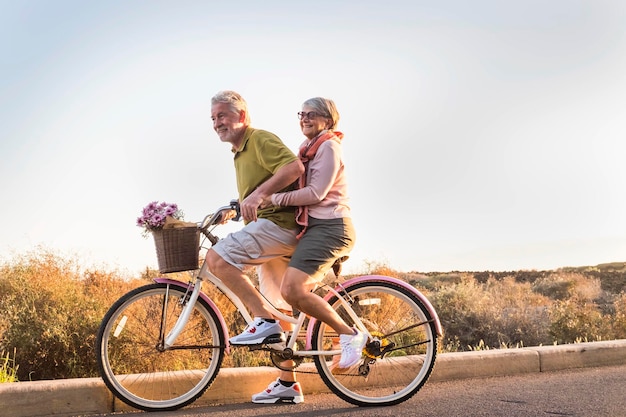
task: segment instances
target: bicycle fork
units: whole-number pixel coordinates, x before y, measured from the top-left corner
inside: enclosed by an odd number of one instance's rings
[[[181,314],[179,316],[175,324],[167,336],[164,337],[167,309],[167,305],[169,298],[169,291],[170,285],[168,284],[163,306],[161,321],[160,340],[163,340],[161,349],[166,350],[173,346],[181,332],[185,328],[200,293],[202,284],[202,279],[198,277],[195,284],[189,283],[187,287],[187,291],[183,297],[178,301],[182,306]]]

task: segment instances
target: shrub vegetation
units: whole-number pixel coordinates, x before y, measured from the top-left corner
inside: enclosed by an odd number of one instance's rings
[[[16,382],[18,381],[16,373],[19,366],[15,364],[9,353],[0,352],[0,383],[7,382]]]
[[[401,273],[381,264],[370,263],[364,273],[387,275],[406,280],[426,295],[437,310],[445,332],[441,345],[443,351],[460,351],[569,343],[626,338],[626,263],[616,263],[578,268],[564,268],[552,271]],[[95,335],[102,318],[114,301],[131,289],[147,283],[159,273],[148,269],[138,277],[126,277],[117,272],[81,268],[76,259],[68,259],[46,249],[39,248],[0,265],[0,382],[5,382],[98,376],[94,352]],[[205,289],[224,314],[232,335],[241,332],[245,323],[226,297],[207,285]],[[272,364],[265,353],[251,353],[244,349],[234,349],[225,361],[225,366],[251,366]],[[170,275],[185,281],[189,279],[188,273]]]

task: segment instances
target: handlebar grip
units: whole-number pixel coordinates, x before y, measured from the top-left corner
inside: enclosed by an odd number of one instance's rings
[[[231,209],[235,210],[237,214],[236,215],[233,219],[230,220],[234,221],[240,221],[241,219],[241,212],[239,202],[237,199],[234,199],[230,201],[230,203]]]

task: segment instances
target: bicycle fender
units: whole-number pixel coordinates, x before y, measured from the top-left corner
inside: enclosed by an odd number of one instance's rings
[[[221,312],[213,302],[206,294],[200,291],[199,297],[203,299],[215,313],[218,318],[224,334],[225,340],[227,340],[229,336],[228,328]],[[188,285],[180,281],[168,278],[162,277],[154,278],[154,281],[158,283],[163,283],[183,289],[187,290]],[[230,353],[230,348],[227,342],[225,348],[226,353]]]
[[[336,286],[334,289],[340,293],[343,289],[355,284],[365,281],[385,281],[401,287],[405,288],[414,294],[424,305],[434,321],[436,332],[438,336],[443,336],[443,331],[440,320],[436,311],[430,302],[419,290],[402,280],[386,276],[374,275],[366,275],[364,276],[358,276],[345,281],[341,286]],[[307,329],[307,349],[311,349],[311,341],[313,328],[317,319],[311,316]],[[325,295],[324,300],[328,302],[333,295],[330,291]]]

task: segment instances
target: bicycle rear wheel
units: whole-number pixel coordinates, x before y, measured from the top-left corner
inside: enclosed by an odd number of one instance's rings
[[[172,328],[182,310],[181,300],[185,298],[185,288],[162,283],[143,286],[128,293],[119,299],[106,314],[98,331],[96,345],[97,361],[101,375],[106,385],[119,399],[136,408],[146,411],[158,411],[174,410],[189,404],[202,395],[216,377],[224,356],[224,334],[216,314],[202,299],[198,298],[187,324],[176,340],[175,345],[167,349],[162,349],[162,340]]]
[[[345,369],[337,369],[339,356],[318,356],[314,358],[317,369],[322,379],[332,392],[349,403],[361,406],[373,406],[394,405],[410,399],[424,384],[431,374],[435,362],[437,349],[437,336],[435,324],[427,309],[416,295],[407,289],[384,280],[360,282],[346,288],[352,309],[362,321],[373,337],[367,344],[363,351],[362,360],[351,368]],[[315,350],[339,350],[339,337],[331,328],[321,321],[314,324],[312,341]],[[336,296],[328,302],[350,326],[354,324]]]

